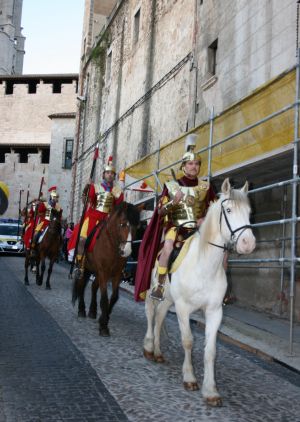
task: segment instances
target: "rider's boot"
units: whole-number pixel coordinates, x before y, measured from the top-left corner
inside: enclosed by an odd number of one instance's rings
[[[81,237],[80,237],[78,245],[78,248],[76,258],[76,263],[77,275],[79,278],[82,277],[82,276],[84,272],[85,256],[84,251],[84,247],[86,239]]]
[[[154,288],[153,289],[150,295],[151,298],[159,301],[163,301],[164,299],[165,282],[167,274],[167,268],[165,267],[160,267],[159,265],[158,271],[159,275],[158,278],[158,282]]]

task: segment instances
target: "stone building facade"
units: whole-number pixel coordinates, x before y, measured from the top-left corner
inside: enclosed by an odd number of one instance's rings
[[[64,159],[66,139],[74,139],[75,127],[75,120],[73,115],[77,108],[77,92],[78,74],[71,75],[40,75],[0,76],[0,179],[8,185],[10,191],[9,206],[4,217],[16,218],[18,214],[19,202],[19,191],[24,190],[21,203],[22,208],[26,202],[26,194],[28,186],[30,191],[29,200],[34,199],[38,194],[41,179],[44,175],[45,183],[42,194],[47,195],[47,190],[52,184],[60,183],[61,201],[67,205],[69,201],[71,168],[64,169]],[[72,115],[66,114],[64,119],[49,118],[52,114],[73,113]],[[50,151],[52,140],[57,146]],[[62,127],[58,128],[60,122]]]
[[[22,34],[21,21],[23,0],[0,0],[0,75],[5,75],[22,74],[23,69],[23,65],[25,38]]]
[[[75,129],[75,122],[76,112],[71,113],[56,113],[49,116],[52,122],[51,134],[50,155],[48,170],[48,187],[57,186],[57,192],[59,195],[59,202],[63,210],[63,218],[70,219],[70,190],[72,183],[72,164]]]
[[[74,220],[78,219],[81,211],[80,192],[89,177],[94,146],[99,142],[100,156],[96,177],[99,178],[108,155],[113,155],[116,166],[120,170],[208,121],[213,109],[214,115],[219,115],[254,92],[264,84],[296,65],[296,55],[297,3],[293,0],[234,1],[202,0],[119,0],[115,5],[105,24],[90,50],[85,51],[82,57],[80,77],[80,90],[83,99],[78,116],[75,158],[76,164],[73,169],[72,209]],[[281,280],[281,267],[269,269],[267,265],[259,270],[259,278],[256,268],[239,269],[232,267],[230,275],[234,292],[242,305],[255,307],[277,313],[279,295],[288,296],[288,281],[289,271],[285,269]],[[231,176],[238,185],[248,178],[252,183],[252,188],[291,177],[293,167],[291,145],[288,153],[281,151],[263,157],[259,155],[249,162],[235,168],[221,170],[211,176],[218,188],[224,176]],[[283,215],[283,198],[287,198],[287,210],[291,204],[291,187],[286,192],[275,190],[255,195],[253,202],[257,222],[266,216]],[[279,227],[275,232],[267,228],[257,234],[259,240],[269,239],[283,235]],[[280,248],[273,242],[267,256],[279,256]],[[266,244],[258,248],[257,256],[265,256]],[[90,15],[85,20],[92,34],[93,22]],[[298,293],[296,311],[300,321],[300,301]],[[299,287],[300,280],[297,274],[296,291]],[[286,217],[290,211],[284,211]]]

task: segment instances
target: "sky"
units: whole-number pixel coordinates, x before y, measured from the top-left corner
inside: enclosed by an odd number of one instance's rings
[[[22,19],[22,35],[26,37],[25,44],[25,52],[23,66],[23,74],[48,74],[79,73],[84,6],[84,0],[23,0]]]

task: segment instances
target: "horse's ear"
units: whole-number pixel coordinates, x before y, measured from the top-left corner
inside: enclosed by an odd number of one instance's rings
[[[249,187],[248,181],[246,181],[244,185],[241,189],[241,192],[244,192],[246,194],[248,193]]]
[[[222,193],[227,194],[229,195],[231,190],[231,186],[230,183],[229,178],[226,178],[223,182],[221,189]]]

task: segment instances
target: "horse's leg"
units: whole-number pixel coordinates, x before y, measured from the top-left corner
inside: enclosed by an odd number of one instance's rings
[[[40,268],[40,257],[36,257],[35,263],[36,265],[36,283],[37,285],[41,285],[42,283],[41,284]]]
[[[150,360],[154,360],[154,336],[153,323],[155,312],[155,305],[154,301],[150,298],[150,294],[148,290],[147,295],[145,301],[145,310],[147,321],[147,329],[145,337],[144,336],[143,351],[144,357]]]
[[[118,301],[119,297],[119,286],[122,272],[115,277],[113,278],[112,283],[112,292],[109,303],[108,315],[108,319],[116,302]]]
[[[56,259],[57,258],[53,258],[49,260],[49,264],[47,277],[46,282],[46,288],[47,290],[51,290],[50,279],[54,263]]]
[[[160,337],[162,325],[165,319],[167,313],[169,309],[173,303],[174,302],[168,299],[166,297],[165,300],[159,303],[158,304],[155,311],[154,326],[154,361],[158,363],[162,363],[166,362],[161,352],[160,345]]]
[[[185,354],[184,361],[182,369],[183,373],[183,384],[185,389],[190,391],[199,390],[199,387],[195,376],[193,367],[192,362],[192,355],[193,337],[190,326],[190,322],[189,318],[190,316],[190,312],[188,306],[183,302],[176,302],[175,304],[178,321],[181,334],[182,345],[184,349]]]
[[[30,262],[29,254],[26,250],[25,261],[25,276],[24,281],[25,285],[29,285],[28,273],[28,269]]]
[[[46,267],[46,262],[45,264],[46,259],[44,256],[41,260],[41,274],[39,280],[39,285],[42,285],[43,283],[43,279]]]
[[[202,389],[202,394],[208,404],[214,406],[222,406],[222,400],[217,390],[215,380],[215,370],[216,342],[217,334],[222,318],[222,306],[220,306],[216,309],[207,309],[205,312],[206,325],[205,330],[205,340],[204,363],[204,375]]]
[[[106,281],[102,275],[98,272],[97,276],[98,282],[99,280],[100,294],[100,304],[101,314],[99,320],[99,335],[104,336],[108,336],[110,335],[108,327],[109,315],[109,303],[107,291],[107,285]]]
[[[89,280],[90,274],[90,272],[85,269],[84,268],[84,272],[82,276],[78,279],[77,284],[78,304],[78,317],[82,317],[85,318],[86,316],[85,303],[84,298],[84,294],[86,286]]]
[[[90,304],[89,313],[88,314],[89,318],[96,319],[97,313],[97,293],[99,286],[99,284],[97,279],[96,277],[92,283],[91,290],[91,300]]]

